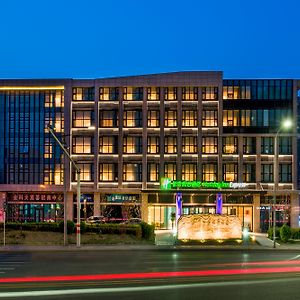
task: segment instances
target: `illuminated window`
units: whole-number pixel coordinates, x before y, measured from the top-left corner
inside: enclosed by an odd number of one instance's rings
[[[123,138],[123,153],[130,154],[138,154],[142,153],[142,138],[140,137],[132,137],[128,136]]]
[[[124,163],[123,166],[123,181],[136,182],[140,182],[142,179],[142,164],[140,163]]]
[[[92,152],[92,137],[73,137],[72,140],[72,150],[73,154],[91,154]]]
[[[148,110],[147,115],[147,126],[150,127],[159,127],[160,122],[159,117],[159,111],[157,110]]]
[[[261,182],[273,182],[274,178],[273,177],[273,164],[261,164]]]
[[[183,163],[182,166],[182,180],[191,181],[193,181],[197,179],[197,164],[185,163]]]
[[[243,80],[238,81],[236,80],[234,81],[230,80],[226,80],[224,81],[223,92],[223,98],[224,100],[239,99],[251,99],[251,89],[250,82],[248,79],[247,81]]]
[[[176,180],[176,164],[174,163],[165,163],[164,166],[164,177],[169,178],[172,180]]]
[[[118,101],[119,93],[119,89],[116,87],[101,87],[99,91],[99,97],[100,101]]]
[[[143,88],[141,87],[125,87],[123,96],[125,101],[142,101],[143,99]]]
[[[254,137],[244,137],[243,140],[243,154],[256,154],[256,138]]]
[[[274,154],[274,143],[273,145],[274,140],[273,137],[262,137],[261,140],[261,154]]]
[[[99,137],[99,153],[106,154],[114,154],[118,153],[118,140],[117,136],[103,136]]]
[[[182,153],[197,153],[197,138],[193,136],[184,136],[182,139]]]
[[[150,154],[158,154],[159,152],[159,137],[148,137],[147,140],[147,153]]]
[[[196,127],[197,125],[197,112],[196,110],[192,110],[188,111],[183,110],[182,113],[182,126],[185,127]]]
[[[238,150],[238,141],[237,137],[223,137],[223,153],[226,154],[237,154]]]
[[[116,181],[118,180],[117,176],[118,172],[117,168],[117,164],[109,163],[100,163],[99,166],[99,181],[102,182],[108,181],[109,182]]]
[[[217,181],[217,164],[215,163],[207,163],[202,165],[202,181]]]
[[[197,95],[198,90],[197,87],[183,87],[182,90],[182,100],[188,100],[186,101],[197,100],[198,98],[198,93]]]
[[[164,90],[164,94],[165,100],[169,101],[176,100],[177,100],[177,88],[175,87],[165,87]]]
[[[286,183],[291,183],[292,181],[292,165],[290,164],[279,164],[279,182]]]
[[[217,137],[203,137],[202,142],[202,153],[205,154],[217,154],[218,152],[218,141]]]
[[[160,88],[158,87],[151,87],[147,88],[147,100],[152,101],[158,101],[159,99]]]
[[[99,126],[102,127],[118,127],[118,114],[117,110],[100,110],[99,113]]]
[[[82,111],[81,109],[80,111],[76,110],[74,112],[73,110],[72,117],[73,127],[76,128],[84,128],[89,127],[92,125],[93,117],[93,112],[90,110]]]
[[[240,113],[240,120],[241,126],[251,126],[251,110],[241,110]]]
[[[166,137],[165,138],[165,148],[164,146],[165,153],[173,154],[177,153],[177,137],[173,136],[168,136]]]
[[[239,111],[237,110],[224,110],[223,113],[223,126],[227,126],[230,127],[235,126],[239,126]]]
[[[292,138],[290,137],[279,137],[279,154],[292,154]]]
[[[93,181],[93,164],[91,163],[79,163],[77,164],[80,170],[80,180],[85,182],[89,182]],[[72,165],[72,175],[73,181],[77,181],[77,173],[74,167]]]
[[[218,98],[218,88],[216,87],[203,87],[202,90],[202,99],[205,100],[217,100]]]
[[[124,111],[124,116],[123,123],[124,127],[142,127],[142,111],[138,110],[130,111],[132,110],[126,110],[128,111]]]
[[[147,166],[147,181],[152,182],[158,182],[159,180],[159,164],[157,163],[148,163]]]
[[[243,182],[250,182],[254,183],[256,180],[256,168],[255,164],[243,164]]]
[[[78,88],[73,88],[73,101],[93,101],[94,99],[94,88],[92,87],[86,87],[82,88],[76,87]]]
[[[202,125],[204,127],[217,127],[218,125],[218,114],[217,110],[203,110]]]
[[[175,110],[166,110],[165,113],[165,127],[176,127],[177,125],[177,111]]]
[[[234,163],[227,163],[223,164],[223,181],[232,182],[236,182],[238,177],[238,165]]]

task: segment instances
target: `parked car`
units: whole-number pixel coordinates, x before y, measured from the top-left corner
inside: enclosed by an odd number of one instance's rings
[[[138,218],[131,218],[122,223],[123,224],[128,224],[133,225],[140,224],[142,223],[142,219]]]
[[[92,216],[88,218],[87,217],[86,222],[88,224],[101,224],[106,222],[106,218],[103,216]]]

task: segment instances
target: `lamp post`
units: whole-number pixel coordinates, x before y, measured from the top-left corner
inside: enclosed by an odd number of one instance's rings
[[[48,124],[47,127],[49,131],[53,137],[67,156],[75,168],[76,169],[77,179],[77,212],[76,233],[76,247],[80,247],[81,242],[80,229],[80,173],[81,173],[80,169],[73,159],[71,157],[69,152],[61,142],[58,137],[57,137],[53,128]],[[67,222],[66,221],[66,199],[64,199],[64,243],[66,243]]]
[[[276,248],[276,197],[277,185],[279,181],[278,170],[278,136],[281,131],[282,130],[286,130],[292,127],[293,124],[291,119],[285,119],[277,131],[275,136],[274,145],[274,186],[273,205],[273,248]]]

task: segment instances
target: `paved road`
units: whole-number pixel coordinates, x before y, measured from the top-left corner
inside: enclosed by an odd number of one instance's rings
[[[185,299],[252,299],[256,297],[260,299],[298,299],[300,290],[300,258],[299,251],[279,251],[261,250],[257,251],[235,250],[174,250],[93,251],[19,252],[15,253],[9,252],[0,254],[0,287],[0,298],[8,299],[12,298],[43,299]]]

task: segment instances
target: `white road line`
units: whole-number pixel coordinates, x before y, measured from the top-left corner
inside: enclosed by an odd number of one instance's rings
[[[271,283],[300,281],[299,278],[281,278],[277,279],[258,280],[244,281],[217,282],[201,283],[169,285],[147,286],[132,287],[110,288],[100,288],[80,289],[58,290],[31,291],[25,292],[4,292],[0,293],[0,298],[25,297],[55,296],[72,295],[96,294],[117,293],[131,292],[150,291],[177,289],[196,288],[216,287],[227,286],[234,286],[251,285]]]

